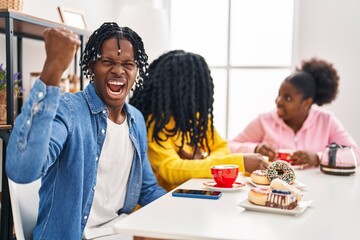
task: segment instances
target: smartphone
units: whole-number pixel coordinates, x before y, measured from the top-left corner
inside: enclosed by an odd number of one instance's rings
[[[218,191],[201,190],[183,189],[176,189],[176,190],[172,192],[172,196],[179,197],[199,198],[208,199],[218,199],[222,196],[222,192]]]

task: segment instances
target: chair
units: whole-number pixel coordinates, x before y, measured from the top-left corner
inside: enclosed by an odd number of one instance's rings
[[[27,240],[32,239],[32,232],[36,224],[38,213],[38,208],[39,200],[38,191],[40,187],[41,181],[40,179],[28,184],[18,184],[8,179],[10,196],[14,225],[16,237],[17,240]]]

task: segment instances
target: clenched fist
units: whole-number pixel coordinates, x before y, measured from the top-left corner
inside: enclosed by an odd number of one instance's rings
[[[40,78],[44,83],[48,85],[59,86],[63,72],[67,69],[74,58],[74,56],[80,45],[80,41],[77,34],[65,29],[53,28],[46,28],[43,33],[44,38],[46,54],[46,58],[45,62]]]

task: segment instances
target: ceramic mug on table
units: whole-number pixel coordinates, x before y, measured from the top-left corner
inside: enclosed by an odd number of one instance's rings
[[[238,176],[239,168],[237,165],[232,165],[225,164],[221,165],[216,165],[211,167],[211,173],[214,179],[217,184],[216,186],[219,187],[231,188],[237,177]]]
[[[285,162],[292,163],[291,155],[293,154],[294,150],[288,149],[279,149],[277,152],[277,158],[280,160],[287,161]]]

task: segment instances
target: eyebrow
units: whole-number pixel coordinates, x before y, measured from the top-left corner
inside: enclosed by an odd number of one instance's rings
[[[106,59],[116,62],[118,61],[116,61],[112,58],[107,56],[103,56],[100,58],[98,59]],[[120,62],[135,62],[135,59],[126,59],[124,60]]]

